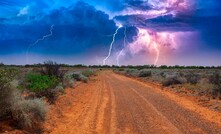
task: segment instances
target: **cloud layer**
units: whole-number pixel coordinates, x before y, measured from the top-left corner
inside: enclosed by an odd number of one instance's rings
[[[0,16],[0,60],[5,62],[12,63],[1,57],[12,55],[24,55],[24,60],[28,48],[39,39],[50,33],[51,26],[54,25],[53,30],[53,35],[45,39],[40,41],[29,49],[29,55],[41,55],[41,57],[56,57],[55,60],[68,56],[83,59],[76,62],[95,64],[101,64],[103,59],[108,54],[109,46],[112,41],[113,35],[119,25],[123,25],[116,36],[116,41],[113,46],[113,50],[110,59],[108,59],[108,64],[116,64],[116,59],[121,51],[124,52],[120,59],[123,64],[153,64],[156,56],[156,49],[154,43],[156,43],[160,53],[159,58],[164,57],[169,57],[165,60],[159,61],[159,64],[176,64],[177,59],[182,58],[187,54],[197,57],[196,54],[203,54],[205,58],[221,51],[221,33],[219,29],[221,29],[221,14],[219,11],[221,7],[221,1],[217,0],[210,0],[206,1],[198,0],[126,0],[84,0],[80,1],[76,0],[72,1],[50,0],[49,1],[37,0],[32,1],[26,0],[20,0],[16,1],[10,0],[0,1],[0,7],[1,11]],[[44,61],[33,57],[32,63]],[[165,49],[166,44],[174,45],[177,47],[166,47]],[[142,35],[142,30],[145,30],[145,35]],[[25,60],[18,63],[25,64]],[[127,41],[125,47],[125,36]],[[152,41],[147,42],[148,38]],[[217,59],[217,64],[220,64]],[[66,61],[72,63],[74,62]]]

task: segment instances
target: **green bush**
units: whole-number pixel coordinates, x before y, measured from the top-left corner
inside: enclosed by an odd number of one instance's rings
[[[60,83],[60,79],[54,76],[43,75],[39,74],[29,73],[26,77],[25,84],[24,84],[27,89],[35,93],[35,96],[39,98],[46,97],[49,103],[52,104],[55,102],[59,94],[59,92],[64,92],[63,86],[62,84],[58,84]],[[62,90],[57,90],[60,89]]]
[[[51,76],[36,74],[31,73],[26,76],[27,88],[31,91],[36,92],[43,91],[54,88],[58,85],[59,81],[59,79],[58,78],[54,76]]]
[[[141,70],[138,76],[141,77],[148,77],[152,75],[152,72],[149,70]]]

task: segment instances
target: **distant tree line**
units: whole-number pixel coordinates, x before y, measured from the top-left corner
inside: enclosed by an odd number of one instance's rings
[[[122,68],[139,69],[137,70],[146,69],[156,68],[161,69],[221,69],[221,66],[182,66],[178,65],[172,66],[163,65],[159,66],[153,65],[130,65],[124,66],[126,65],[121,66],[111,65],[89,65],[89,66],[81,64],[72,65],[68,64],[59,64],[55,62],[54,62],[55,64],[60,66],[61,67],[81,68],[104,68],[108,69],[109,67],[109,69],[114,68]],[[4,65],[4,63],[0,62],[0,68],[1,66],[14,67],[22,67],[29,68],[34,67],[38,68],[39,67],[43,67],[45,66],[45,62],[43,63],[34,64],[20,65]]]

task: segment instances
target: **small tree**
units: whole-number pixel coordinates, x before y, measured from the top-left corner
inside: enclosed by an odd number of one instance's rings
[[[48,60],[50,61],[45,61],[41,72],[42,72],[42,74],[51,76],[55,76],[59,78],[63,78],[64,72],[63,72],[60,70],[61,66],[55,62]]]
[[[0,62],[0,66],[4,66],[4,63]]]

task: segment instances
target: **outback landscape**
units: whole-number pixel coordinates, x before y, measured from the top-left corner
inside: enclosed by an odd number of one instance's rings
[[[32,66],[7,66],[1,65],[0,69],[1,73],[0,81],[1,83],[1,94],[0,103],[1,107],[0,116],[0,133],[13,133],[17,134],[30,133],[120,133],[211,133],[218,134],[221,130],[221,84],[220,67],[191,67],[175,66],[171,67],[163,66],[158,67],[152,66],[124,66],[120,67],[114,66],[91,66],[89,67],[81,65],[71,66],[58,64],[52,61],[46,61],[44,64]]]
[[[221,13],[221,0],[0,0],[0,134],[221,134]]]

